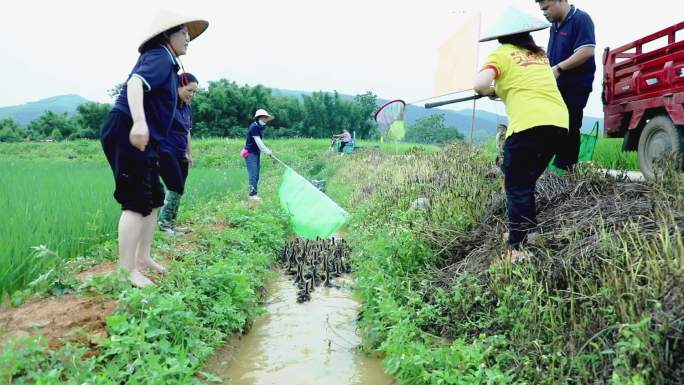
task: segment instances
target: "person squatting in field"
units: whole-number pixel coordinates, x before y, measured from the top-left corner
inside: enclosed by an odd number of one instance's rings
[[[177,57],[186,54],[189,42],[205,31],[209,23],[205,21],[164,12],[158,15],[138,50],[140,55],[117,99],[102,126],[101,141],[104,152],[112,170],[115,181],[114,197],[122,209],[118,227],[119,264],[129,273],[132,286],[143,287],[154,283],[141,272],[150,269],[163,273],[167,270],[151,258],[151,244],[157,221],[157,211],[164,203],[164,194],[159,175],[159,145],[167,136],[175,116],[178,97],[178,70],[182,66]]]
[[[191,73],[182,73],[179,78],[178,97],[177,108],[171,128],[167,136],[160,144],[160,153],[159,157],[160,173],[166,189],[164,205],[159,214],[159,225],[161,230],[171,235],[181,235],[189,230],[176,226],[177,218],[181,197],[183,196],[189,169],[193,165],[191,139],[192,119],[191,101],[198,89],[198,79]]]
[[[530,32],[550,27],[548,23],[536,20],[512,7],[497,23],[494,28],[482,41],[498,40],[500,46],[489,55],[482,70],[476,77],[474,88],[478,94],[493,97],[499,97],[504,102],[509,120],[504,147],[503,169],[504,173],[504,187],[506,192],[509,230],[508,242],[511,249],[511,260],[515,262],[529,256],[521,249],[528,240],[528,235],[537,228],[535,193],[537,181],[548,165],[560,140],[567,135],[569,119],[567,109],[556,84],[554,74],[544,50],[536,45]]]

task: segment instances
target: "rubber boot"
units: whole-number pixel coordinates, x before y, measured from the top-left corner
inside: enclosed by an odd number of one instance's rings
[[[190,232],[190,229],[186,227],[181,227],[177,226],[177,218],[180,205],[180,202],[182,198],[182,195],[178,194],[177,196],[177,200],[175,210],[173,213],[173,217],[172,219],[173,225],[173,229],[176,234],[184,234]]]
[[[175,230],[175,218],[177,214],[180,198],[179,194],[171,190],[167,190],[165,197],[165,203],[160,213],[159,218],[159,226],[161,230],[171,235],[176,235]]]

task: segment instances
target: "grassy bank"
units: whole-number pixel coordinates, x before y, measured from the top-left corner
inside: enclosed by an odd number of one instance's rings
[[[678,384],[684,372],[684,308],[684,273],[684,200],[681,194],[681,173],[656,185],[641,185],[609,180],[586,169],[576,179],[548,177],[540,186],[539,204],[544,243],[531,249],[533,257],[529,262],[512,265],[505,257],[505,202],[498,190],[498,181],[482,178],[490,166],[487,153],[469,153],[466,149],[455,147],[442,154],[394,158],[374,158],[374,173],[357,172],[361,168],[350,165],[339,178],[362,183],[350,200],[365,203],[353,209],[355,217],[349,230],[355,250],[358,288],[364,302],[360,325],[369,350],[377,350],[385,356],[386,369],[403,384],[576,384],[599,383],[624,384]]]
[[[192,238],[184,241],[193,244],[180,252],[175,252],[175,240],[164,238],[157,240],[157,252],[170,251],[168,276],[157,282],[159,286],[138,290],[119,284],[116,276],[96,277],[74,289],[78,293],[116,299],[118,310],[107,318],[106,330],[108,337],[95,343],[69,343],[57,349],[50,348],[44,339],[32,337],[15,340],[7,346],[0,358],[0,379],[2,383],[77,384],[184,384],[203,383],[204,376],[197,373],[206,359],[227,336],[244,329],[247,320],[256,315],[261,297],[260,290],[269,274],[271,266],[286,236],[287,226],[273,201],[255,210],[246,209],[242,203],[226,203],[225,199],[208,201],[212,209],[198,208],[187,216],[197,223]]]

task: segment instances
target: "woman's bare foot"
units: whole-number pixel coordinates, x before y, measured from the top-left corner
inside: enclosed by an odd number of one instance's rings
[[[144,276],[141,272],[137,270],[134,270],[130,272],[130,278],[131,284],[135,287],[139,288],[143,288],[150,285],[154,285],[154,284],[151,280]]]
[[[161,274],[166,274],[168,271],[165,267],[159,264],[150,258],[148,258],[143,260],[139,260],[137,264],[138,269],[142,271],[148,270],[152,270],[157,272]]]
[[[523,262],[531,258],[531,254],[525,251],[517,250],[511,250],[509,255],[511,263],[514,263]]]

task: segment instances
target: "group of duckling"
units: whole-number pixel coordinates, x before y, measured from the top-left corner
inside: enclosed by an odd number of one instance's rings
[[[311,300],[311,294],[317,286],[322,284],[326,287],[334,287],[332,279],[339,277],[343,274],[352,272],[348,259],[350,249],[345,240],[333,238],[329,240],[317,239],[313,241],[299,238],[294,238],[286,244],[281,254],[281,261],[287,274],[293,277],[294,282],[298,287],[297,302],[302,303]]]

